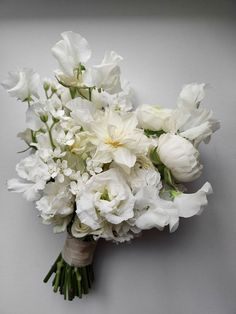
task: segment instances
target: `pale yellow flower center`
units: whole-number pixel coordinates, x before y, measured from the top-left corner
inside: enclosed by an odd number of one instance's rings
[[[105,141],[105,145],[106,144],[110,145],[115,148],[121,147],[125,144],[123,144],[117,140],[113,140],[113,139],[109,137],[109,139],[108,137]]]

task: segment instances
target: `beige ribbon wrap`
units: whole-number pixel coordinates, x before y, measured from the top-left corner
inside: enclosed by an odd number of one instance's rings
[[[94,241],[84,241],[80,239],[74,237],[68,234],[65,243],[64,247],[62,251],[62,256],[68,265],[78,267],[83,267],[91,264],[93,259],[94,252],[96,247],[96,242]]]

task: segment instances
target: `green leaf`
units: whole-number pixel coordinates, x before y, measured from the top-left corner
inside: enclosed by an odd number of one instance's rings
[[[158,137],[163,134],[166,133],[164,130],[152,131],[154,130],[144,129],[144,132],[147,137]]]

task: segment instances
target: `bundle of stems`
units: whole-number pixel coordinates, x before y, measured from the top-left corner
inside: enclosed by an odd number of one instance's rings
[[[60,254],[54,263],[46,276],[43,281],[47,283],[51,276],[55,273],[52,283],[54,293],[59,292],[63,295],[65,300],[69,300],[72,301],[76,297],[82,298],[82,294],[88,294],[89,290],[91,287],[94,280],[93,266],[92,264],[85,266],[81,267],[77,267],[69,265],[63,258],[61,252]]]

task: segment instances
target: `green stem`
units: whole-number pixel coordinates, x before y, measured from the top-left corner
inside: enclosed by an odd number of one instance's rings
[[[49,139],[53,150],[54,149],[56,148],[56,147],[53,141],[52,135],[51,131],[52,129],[55,124],[53,123],[51,127],[48,126],[47,122],[45,122],[46,127],[49,135]]]

